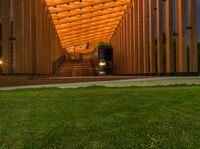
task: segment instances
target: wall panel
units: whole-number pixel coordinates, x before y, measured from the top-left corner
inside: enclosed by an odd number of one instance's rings
[[[9,18],[10,12],[12,12],[13,18],[13,37],[17,39],[13,42],[14,47],[13,54],[13,74],[52,74],[53,70],[53,63],[63,55],[65,51],[62,49],[61,44],[55,31],[50,16],[49,16],[47,8],[45,8],[45,0],[13,0],[12,11],[10,11],[10,7],[9,0],[3,0],[3,60],[4,61],[3,72],[5,74],[11,74],[11,67],[10,63],[11,59],[9,37],[9,26],[10,26],[9,22]]]
[[[112,39],[114,50],[114,54],[116,57],[114,61],[114,66],[118,69],[124,71],[117,71],[116,74],[127,75],[180,75],[192,73],[193,74],[198,72],[197,43],[197,27],[196,0],[176,0],[175,2],[172,0],[134,0],[131,6],[127,12],[126,21],[122,21],[121,25],[118,28],[120,32],[119,32],[118,36],[114,35]],[[187,50],[187,41],[186,34],[187,28],[189,31],[189,45],[190,49],[188,54]],[[187,12],[186,5],[189,9],[188,15]],[[176,23],[173,23],[173,20],[176,20]],[[124,25],[127,28],[124,31]],[[189,58],[189,62],[187,62],[188,56]],[[189,63],[189,69],[187,68]],[[176,67],[176,73],[174,72]],[[124,56],[124,52],[126,56]]]

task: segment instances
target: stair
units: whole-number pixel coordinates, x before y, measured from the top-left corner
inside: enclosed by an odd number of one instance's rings
[[[67,61],[61,65],[58,69],[56,73],[56,76],[61,77],[73,77],[90,76],[97,76],[98,74],[98,61],[96,57],[91,57],[93,58],[84,58],[83,61]]]

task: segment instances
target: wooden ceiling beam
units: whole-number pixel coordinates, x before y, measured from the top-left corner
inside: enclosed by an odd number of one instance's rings
[[[90,41],[86,41],[78,42],[69,44],[65,44],[61,46],[64,48],[67,48],[78,45],[85,44],[90,43],[88,44],[93,43],[103,42],[107,42],[111,39],[109,38],[105,39],[98,39]]]
[[[67,42],[75,41],[80,40],[87,38],[88,39],[92,38],[101,37],[109,35],[111,36],[112,34],[108,32],[107,33],[97,34],[91,35],[87,35],[83,37],[73,37],[75,38],[61,40],[62,43]]]
[[[108,17],[112,18],[113,17],[124,15],[124,13],[127,8],[123,7],[121,7],[120,10],[117,10],[113,9],[109,11],[101,11],[101,13],[88,13],[91,15],[86,14],[84,15],[80,15],[73,17],[66,18],[58,20],[56,19],[57,20],[53,20],[53,23],[56,25],[58,25],[66,23],[71,23],[79,21],[84,21],[89,19],[92,20],[96,21],[97,18],[97,20],[100,19],[104,19]]]
[[[101,19],[95,21],[90,19],[89,19],[86,21],[80,21],[73,23],[68,23],[60,25],[57,25],[55,28],[58,30],[68,28],[82,25],[95,24],[97,25],[103,22],[111,22],[115,20],[116,20],[120,21],[122,18],[122,14],[121,16],[117,16],[112,18],[107,18],[103,19],[99,20]]]
[[[111,38],[115,30],[121,21],[127,10],[129,5],[132,3],[132,0],[45,0],[48,9],[53,21],[55,28],[60,39],[61,43],[64,48],[79,44],[88,43],[93,43],[101,41],[109,41]]]
[[[113,7],[121,6],[126,5],[130,3],[130,0],[107,0],[103,3],[99,1],[103,1],[101,0],[95,1],[93,0],[93,1],[89,3],[87,2],[83,3],[85,2],[75,2],[76,4],[72,5],[74,4],[66,5],[61,5],[58,7],[50,7],[49,10],[50,14],[55,14],[64,13],[62,12],[67,13],[65,12],[72,13],[73,15],[73,10],[75,14],[78,10],[84,12],[88,10],[89,11],[93,11],[91,10],[97,11],[103,9],[105,9]]]
[[[91,7],[92,5],[92,7],[96,5],[103,4],[110,2],[112,2],[115,0],[95,0],[97,1],[93,0],[85,0],[87,1],[79,2],[81,1],[76,1],[70,4],[57,5],[53,7],[48,7],[48,8],[51,14],[52,12],[52,14],[56,13],[70,11],[77,9],[82,9],[87,7]]]
[[[110,39],[111,35],[106,35],[106,36],[92,37],[91,37],[87,39],[79,39],[71,41],[61,42],[63,45],[66,44],[78,43],[84,41],[92,41],[98,39]]]
[[[55,0],[57,1],[53,0],[45,0],[46,4],[48,7],[53,6],[55,6],[69,3],[78,1],[76,0]]]
[[[109,23],[115,23],[120,21],[122,17],[116,17],[114,18],[108,19],[95,22],[85,23],[86,24],[82,23],[84,24],[79,24],[75,25],[75,23],[73,26],[69,25],[62,26],[58,28],[57,26],[56,28],[58,32],[63,30],[64,29],[72,29],[70,30],[83,28],[90,27],[100,25],[106,24]]]
[[[99,32],[103,32],[105,30],[110,30],[111,31],[117,27],[115,26],[107,26],[109,27],[98,28],[90,30],[91,29],[78,30],[66,33],[63,33],[59,34],[60,39],[61,38],[66,37],[70,35],[74,35],[84,33],[90,33]]]
[[[95,34],[99,34],[110,33],[114,31],[114,29],[110,30],[109,28],[109,30],[95,31],[88,33],[82,32],[78,34],[72,34],[74,35],[60,37],[60,40],[70,39],[75,37],[79,37],[86,36],[92,34],[97,35]]]
[[[74,10],[74,12],[64,12],[56,14],[51,14],[52,18],[55,19],[60,19],[68,17],[72,17],[74,16],[86,14],[95,12],[100,11],[106,10],[109,9],[114,9],[120,6],[126,6],[130,3],[125,2],[121,2],[119,3],[111,6],[107,6],[96,8],[96,9],[91,7],[90,9],[86,10],[82,9],[78,10]]]
[[[118,23],[119,22],[112,23],[114,22],[111,23],[103,24],[95,26],[88,27],[76,28],[68,30],[69,29],[65,29],[58,31],[58,35],[60,35],[62,33],[67,33],[78,30],[86,31],[96,29],[107,27],[113,27],[113,26],[117,27]]]
[[[110,40],[110,36],[106,37],[102,37],[91,39],[87,39],[76,41],[70,42],[62,43],[63,46],[68,46],[68,47],[76,45],[79,45],[85,43],[95,42],[99,41],[97,42],[104,41],[109,41]]]

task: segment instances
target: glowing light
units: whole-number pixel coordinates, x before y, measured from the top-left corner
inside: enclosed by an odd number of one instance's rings
[[[104,62],[100,62],[99,65],[102,66],[106,66],[106,63]]]
[[[1,61],[0,59],[0,65],[4,64],[3,63],[2,59]]]

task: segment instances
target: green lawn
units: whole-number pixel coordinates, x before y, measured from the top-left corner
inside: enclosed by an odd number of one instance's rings
[[[131,148],[135,149],[148,148],[158,148],[163,149],[167,148],[186,149],[190,148],[193,149],[200,147],[200,86],[183,87],[161,87],[137,88],[133,87],[129,88],[112,88],[96,87],[73,89],[33,89],[9,91],[0,91],[0,148],[71,148],[85,148],[89,149],[94,148],[111,148],[115,149],[122,148]]]

